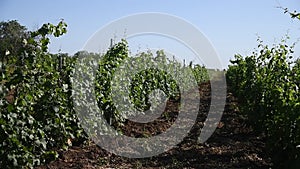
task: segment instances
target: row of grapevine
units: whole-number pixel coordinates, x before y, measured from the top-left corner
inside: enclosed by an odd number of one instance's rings
[[[3,70],[0,75],[1,90],[0,105],[0,167],[11,168],[32,167],[56,158],[58,155],[57,150],[68,147],[68,139],[84,138],[83,131],[80,127],[75,113],[73,109],[73,104],[71,98],[71,84],[68,76],[72,69],[72,65],[75,60],[67,56],[50,54],[48,51],[49,35],[60,36],[66,32],[66,23],[60,22],[57,26],[50,24],[45,24],[38,30],[30,33],[30,37],[23,40],[23,46],[20,47],[19,56],[7,54],[5,63],[1,62]],[[61,60],[64,60],[64,67],[62,64]]]
[[[125,39],[114,45],[102,56],[97,55],[90,53],[81,53],[74,72],[73,80],[75,91],[73,96],[76,101],[76,110],[79,112],[90,112],[88,113],[79,113],[79,117],[89,135],[100,134],[100,135],[112,132],[103,121],[107,121],[111,125],[118,129],[118,126],[122,125],[126,118],[135,115],[135,113],[142,113],[157,104],[149,97],[153,91],[158,89],[163,92],[166,98],[173,100],[179,99],[180,95],[179,85],[183,89],[188,90],[193,86],[190,82],[194,81],[194,87],[201,83],[209,80],[208,73],[204,67],[199,65],[190,65],[186,67],[175,60],[169,60],[162,50],[158,51],[154,54],[151,51],[138,53],[137,56],[129,56],[128,44]],[[91,100],[97,100],[97,108]],[[93,88],[94,90],[87,91],[86,88]],[[186,82],[178,84],[178,78],[182,82]],[[94,66],[99,64],[99,68]],[[99,111],[102,116],[99,116]],[[99,125],[102,128],[99,130]],[[155,97],[156,99],[161,97]],[[158,100],[160,103],[162,100]]]
[[[127,76],[118,70],[129,56],[127,42],[123,40],[113,46],[103,55],[85,52],[78,52],[72,58],[65,54],[52,54],[48,52],[49,36],[53,35],[58,37],[66,33],[66,25],[62,20],[57,26],[50,24],[45,24],[38,30],[30,33],[29,38],[24,40],[18,56],[11,55],[1,56],[0,99],[0,167],[12,168],[33,167],[52,160],[58,157],[58,150],[65,149],[77,140],[86,140],[86,134],[96,133],[99,127],[103,127],[102,121],[95,117],[102,113],[104,120],[112,124],[117,122],[121,124],[124,120],[125,115],[120,113],[121,109],[114,104],[112,92],[112,86],[121,86],[122,78]],[[208,80],[208,75],[205,68],[199,65],[186,67],[182,66],[177,62],[168,60],[162,51],[158,51],[156,58],[150,53],[141,53],[135,60],[135,65],[143,66],[142,62],[157,63],[167,65],[164,70],[156,69],[149,69],[136,73],[128,89],[129,93],[128,98],[137,109],[144,110],[149,108],[148,94],[158,88],[162,90],[168,98],[178,98],[178,85],[167,72],[172,72],[190,70],[197,84]],[[93,100],[87,99],[77,100],[78,96],[86,96],[92,92],[99,108],[104,112],[93,113]],[[88,123],[88,128],[81,128],[81,123]],[[76,112],[83,111],[87,116],[83,117]],[[76,86],[77,82],[82,82],[83,86]],[[188,89],[188,84],[182,84],[184,88]],[[184,78],[189,77],[181,74]],[[5,57],[10,59],[2,59]]]
[[[238,97],[240,110],[248,116],[249,122],[257,131],[266,135],[267,139],[268,150],[273,159],[274,163],[280,168],[291,168],[300,165],[300,149],[298,148],[300,144],[300,100],[299,83],[300,75],[299,62],[293,61],[293,51],[294,45],[287,46],[287,37],[278,44],[271,47],[265,44],[259,39],[258,50],[250,56],[243,57],[240,55],[236,55],[234,60],[231,60],[232,65],[230,65],[227,74],[227,80],[232,92]]]

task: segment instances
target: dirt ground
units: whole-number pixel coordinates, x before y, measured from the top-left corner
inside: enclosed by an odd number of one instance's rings
[[[179,144],[172,149],[162,154],[149,158],[136,159],[121,157],[108,152],[90,141],[70,147],[67,151],[63,151],[59,152],[59,159],[53,161],[46,165],[37,167],[37,169],[51,169],[66,168],[79,169],[84,168],[88,169],[121,168],[190,168],[213,169],[217,168],[228,169],[235,169],[239,168],[246,169],[266,169],[272,166],[271,160],[265,150],[264,137],[259,134],[255,134],[251,128],[245,123],[245,118],[236,107],[237,100],[227,91],[226,107],[221,120],[217,128],[211,137],[204,143],[198,143],[197,140],[210,107],[211,96],[210,95],[210,83],[204,83],[199,89],[201,98],[200,109],[196,123],[193,127],[188,136]],[[176,103],[169,102],[165,111],[171,113],[167,118],[161,117],[155,121],[145,124],[139,124],[129,121],[122,128],[124,134],[133,137],[142,137],[146,135],[148,137],[162,132],[172,125],[178,114]]]

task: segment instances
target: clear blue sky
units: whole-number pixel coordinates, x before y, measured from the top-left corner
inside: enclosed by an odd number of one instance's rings
[[[87,1],[79,0],[66,0],[62,1],[54,0],[43,1],[39,0],[30,0],[26,1],[18,0],[0,0],[0,20],[4,21],[16,19],[30,30],[36,29],[44,23],[50,22],[56,24],[62,18],[68,23],[68,33],[62,37],[52,40],[50,47],[50,52],[56,53],[60,49],[64,52],[72,54],[82,49],[86,41],[99,29],[110,22],[122,17],[136,13],[149,12],[161,12],[177,16],[186,20],[194,25],[208,38],[215,48],[225,69],[232,57],[238,53],[244,55],[250,54],[257,45],[257,33],[268,45],[278,41],[289,31],[289,35],[292,37],[291,43],[300,38],[300,21],[292,19],[280,9],[276,8],[278,6],[286,7],[293,11],[294,10],[300,11],[300,4],[299,0],[250,0],[246,1],[236,0],[204,0],[206,1],[194,0],[187,1],[181,0],[109,0],[91,0]],[[295,57],[300,57],[300,43],[296,47]]]

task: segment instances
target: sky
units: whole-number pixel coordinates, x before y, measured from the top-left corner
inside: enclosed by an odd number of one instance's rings
[[[264,43],[271,45],[278,42],[287,34],[291,37],[290,44],[300,39],[300,20],[290,19],[289,15],[283,13],[283,10],[278,8],[279,6],[300,12],[300,4],[299,0],[250,0],[246,1],[236,0],[191,0],[187,1],[181,0],[108,0],[91,0],[87,1],[77,0],[66,0],[62,1],[54,0],[30,0],[26,1],[18,0],[0,0],[0,21],[17,20],[29,30],[36,30],[45,23],[49,23],[57,24],[62,18],[68,25],[68,33],[58,38],[52,38],[49,49],[51,53],[56,53],[60,51],[68,53],[72,55],[78,51],[82,50],[87,41],[99,30],[113,21],[123,17],[139,13],[150,12],[155,12],[167,14],[175,16],[185,20],[197,28],[208,40],[214,48],[218,55],[223,68],[227,68],[230,59],[233,59],[235,54],[249,55],[254,51],[258,44],[256,40],[259,35]],[[185,55],[186,49],[172,45],[171,40],[154,39],[158,37],[143,36],[134,40],[129,40],[129,45],[133,51],[140,50],[146,50],[143,48],[158,48],[167,49],[171,46],[170,53],[177,55]],[[295,58],[300,57],[300,43],[295,46]],[[182,59],[189,56],[181,56]]]

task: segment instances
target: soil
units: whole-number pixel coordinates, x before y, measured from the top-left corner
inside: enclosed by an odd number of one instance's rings
[[[143,158],[137,159],[118,156],[103,149],[91,141],[79,144],[74,144],[68,150],[59,152],[59,158],[45,165],[37,167],[37,169],[51,169],[66,168],[79,169],[83,168],[87,169],[122,168],[190,168],[213,169],[217,168],[228,169],[242,168],[243,169],[266,169],[272,167],[272,163],[268,155],[265,150],[265,139],[263,135],[255,133],[251,127],[246,124],[246,119],[239,111],[237,107],[237,99],[233,97],[231,93],[227,92],[226,104],[222,118],[212,136],[205,143],[200,143],[196,140],[199,136],[205,120],[210,108],[211,97],[210,92],[210,83],[205,83],[200,86],[199,90],[201,99],[200,106],[200,110],[195,124],[186,138],[179,144],[170,150],[162,154],[149,158]],[[128,120],[122,128],[123,134],[133,137],[150,137],[163,132],[172,125],[178,114],[178,104],[168,101],[165,111],[170,116],[163,116],[152,122],[145,124],[140,124]]]

